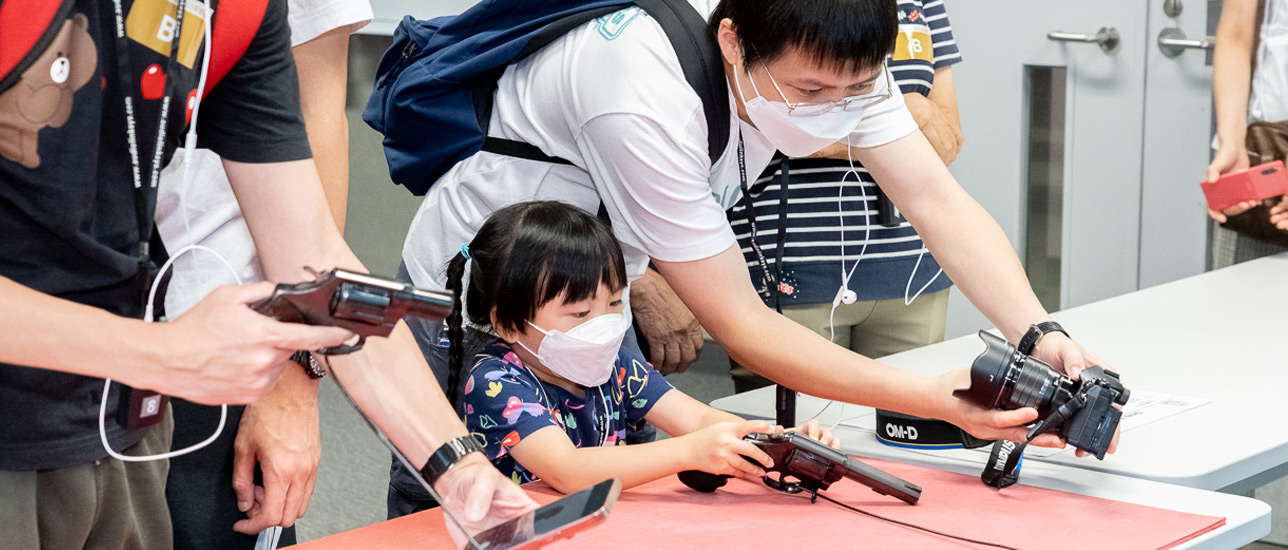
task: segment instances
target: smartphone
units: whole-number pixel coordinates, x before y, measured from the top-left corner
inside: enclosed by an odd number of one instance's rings
[[[622,484],[614,478],[578,492],[571,494],[519,517],[493,527],[474,536],[477,545],[471,544],[466,546],[466,550],[529,550],[539,548],[556,540],[570,537],[577,533],[590,528],[604,521],[620,494]]]
[[[1288,194],[1288,176],[1282,161],[1275,161],[1244,170],[1223,175],[1215,182],[1201,182],[1202,189],[1207,199],[1209,209],[1220,211],[1245,201],[1257,201],[1281,195]]]

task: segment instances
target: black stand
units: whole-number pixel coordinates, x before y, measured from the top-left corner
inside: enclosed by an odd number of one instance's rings
[[[797,393],[793,390],[781,384],[776,386],[776,423],[785,428],[790,428],[796,426],[795,411],[796,413],[796,401]]]

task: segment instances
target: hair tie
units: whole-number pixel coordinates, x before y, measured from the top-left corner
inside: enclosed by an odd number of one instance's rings
[[[461,248],[461,253],[464,259],[468,260],[472,259],[469,251],[469,243],[464,243]]]

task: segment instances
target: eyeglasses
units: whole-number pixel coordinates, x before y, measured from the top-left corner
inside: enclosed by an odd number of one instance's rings
[[[804,102],[794,103],[787,100],[785,95],[766,66],[765,70],[771,82],[788,107],[788,116],[815,116],[835,111],[855,111],[864,109],[878,104],[893,97],[894,87],[890,71],[884,63],[881,68],[885,81],[886,87],[885,91],[847,97],[837,101],[819,102]]]

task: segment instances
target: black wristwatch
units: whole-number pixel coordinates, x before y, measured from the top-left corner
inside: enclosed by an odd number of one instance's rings
[[[430,457],[420,472],[423,478],[432,486],[462,458],[473,452],[482,452],[485,448],[473,435],[466,435],[448,441],[438,448]]]
[[[310,378],[315,380],[320,379],[326,376],[326,370],[313,356],[310,352],[301,350],[291,356],[291,360],[301,365]]]
[[[1031,325],[1019,342],[1016,350],[1025,355],[1032,355],[1037,342],[1045,335],[1052,332],[1059,332],[1064,334],[1067,338],[1070,335],[1057,323],[1053,321],[1049,321]]]

